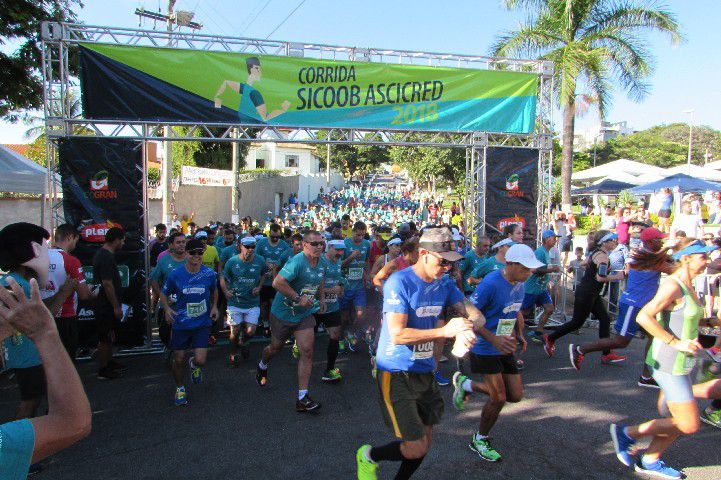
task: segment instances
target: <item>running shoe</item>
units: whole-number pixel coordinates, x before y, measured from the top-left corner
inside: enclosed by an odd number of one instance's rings
[[[230,355],[229,358],[229,365],[236,368],[239,366],[238,355]]]
[[[473,451],[477,453],[481,458],[487,461],[493,462],[497,462],[501,461],[501,455],[491,446],[489,437],[481,438],[477,435],[473,435],[471,443],[469,444],[469,448]]]
[[[659,387],[657,383],[653,377],[649,377],[647,378],[642,375],[640,375],[637,384],[640,387],[648,388],[659,389]]]
[[[308,394],[305,394],[302,399],[296,401],[296,412],[312,412],[317,410],[321,408],[321,404],[312,400]]]
[[[187,405],[188,402],[186,392],[184,387],[177,387],[176,390],[174,404],[175,402],[175,406],[182,406]]]
[[[106,367],[99,369],[97,373],[97,378],[101,380],[111,380],[119,378],[122,375],[121,372],[112,369],[107,366]]]
[[[348,348],[351,352],[355,352],[357,348],[358,344],[358,340],[355,334],[349,333],[348,333],[346,338],[347,342],[347,346]]]
[[[548,357],[553,357],[555,354],[555,341],[550,339],[548,334],[543,334],[542,338],[543,340],[543,346],[544,350]]]
[[[294,342],[292,348],[292,354],[295,359],[298,359],[300,355],[298,345],[297,347],[297,342]]]
[[[442,374],[438,371],[437,370],[434,374],[435,379],[439,386],[446,386],[450,385],[450,380],[447,378],[442,376]]]
[[[241,355],[244,360],[246,360],[248,359],[250,355],[249,346],[246,344],[241,344],[240,347]]]
[[[629,467],[633,464],[633,457],[634,455],[633,448],[636,442],[624,432],[624,426],[620,424],[610,424],[610,432],[617,458],[626,466]]]
[[[110,360],[107,365],[110,369],[117,371],[120,373],[124,373],[127,372],[128,368],[126,365],[120,363],[115,361],[116,360]]]
[[[339,341],[339,354],[342,354],[346,353],[346,341],[342,339],[340,340]]]
[[[701,421],[709,425],[719,428],[721,428],[721,409],[717,409],[707,408],[702,412],[701,417]]]
[[[459,411],[463,411],[465,407],[465,404],[469,397],[469,394],[463,388],[463,384],[468,378],[459,371],[454,373],[452,378],[453,388],[454,386],[453,399],[453,403],[455,408]]]
[[[602,355],[601,360],[601,364],[606,365],[615,364],[624,362],[628,358],[625,356],[617,355],[613,351],[606,355]]]
[[[377,476],[376,472],[378,464],[368,460],[366,453],[371,449],[371,445],[363,445],[358,450],[356,454],[357,466],[357,476],[358,480],[377,480]]]
[[[259,386],[263,387],[267,385],[268,381],[268,372],[267,368],[265,369],[261,369],[259,365],[257,368],[256,376],[256,380]]]
[[[535,331],[533,331],[530,336],[531,341],[538,344],[543,344],[543,332]]]
[[[683,477],[682,473],[666,465],[662,460],[658,460],[654,463],[649,465],[644,465],[640,457],[638,458],[634,464],[634,468],[636,472],[642,473],[667,479],[682,479]]]
[[[322,381],[330,383],[339,382],[342,378],[342,377],[338,368],[333,368],[335,369],[327,370],[325,371],[322,377]]]
[[[584,355],[578,352],[576,344],[570,343],[569,346],[569,355],[571,364],[575,370],[579,371],[584,358]]]
[[[195,365],[193,361],[193,356],[189,360],[189,366],[191,370],[191,378],[194,384],[202,383],[203,379],[203,374],[202,370],[199,366]]]

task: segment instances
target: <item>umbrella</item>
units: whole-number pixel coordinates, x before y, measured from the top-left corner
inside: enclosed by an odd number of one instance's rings
[[[710,182],[681,173],[678,173],[653,182],[630,189],[630,194],[649,194],[662,188],[673,188],[677,187],[683,192],[704,192],[708,190],[721,190],[721,184]]]
[[[572,195],[584,195],[607,194],[618,194],[620,191],[632,188],[634,185],[629,183],[610,179],[604,179],[604,180],[596,184],[591,185],[587,187],[579,188],[572,191]]]

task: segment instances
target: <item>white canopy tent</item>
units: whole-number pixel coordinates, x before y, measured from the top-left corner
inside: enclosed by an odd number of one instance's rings
[[[646,174],[658,174],[660,178],[664,176],[665,169],[651,165],[626,159],[620,159],[588,169],[572,173],[572,182],[580,184],[589,184],[608,177],[612,179],[635,184],[642,183],[637,180],[630,181],[631,179]]]
[[[46,168],[13,151],[4,145],[0,145],[0,191],[5,192],[32,194],[42,195],[46,194]]]

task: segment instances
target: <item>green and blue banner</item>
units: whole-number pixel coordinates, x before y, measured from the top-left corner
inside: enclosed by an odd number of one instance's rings
[[[91,119],[210,122],[288,126],[398,129],[530,133],[534,128],[538,79],[536,74],[512,72],[365,62],[356,62],[148,47],[81,43],[80,52],[82,98],[85,117]]]

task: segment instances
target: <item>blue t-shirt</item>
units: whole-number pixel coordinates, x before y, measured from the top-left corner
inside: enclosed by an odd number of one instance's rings
[[[256,254],[262,256],[265,260],[269,268],[275,265],[282,267],[285,264],[292,254],[292,250],[284,240],[279,240],[277,246],[271,246],[268,238],[265,237],[257,242],[256,250]],[[268,277],[263,284],[268,286],[272,285],[272,278]]]
[[[314,268],[309,263],[304,252],[300,252],[288,261],[279,273],[299,295],[314,298],[313,305],[308,308],[300,306],[279,292],[275,296],[271,308],[271,313],[280,320],[287,323],[298,323],[303,319],[319,310],[320,305],[315,297],[326,273],[326,263],[323,257],[319,258],[318,262]]]
[[[34,429],[30,420],[23,419],[0,425],[0,477],[3,480],[25,480],[27,476],[34,449],[35,439]]]
[[[339,284],[345,286],[346,280],[343,276],[341,270],[341,265],[342,261],[340,259],[336,262],[332,262],[325,258],[326,265],[325,282],[324,286],[326,305],[326,313],[331,313],[336,311],[340,308],[337,294],[332,293],[328,293],[328,290],[335,287]]]
[[[547,286],[549,281],[548,274],[534,274],[525,282],[525,293],[532,294],[540,294],[547,291]],[[543,263],[545,268],[546,267],[551,264],[550,252],[540,245],[535,251],[535,255],[538,260]]]
[[[360,255],[348,263],[345,269],[346,277],[348,284],[347,288],[350,290],[356,290],[363,287],[363,274],[370,251],[371,243],[367,240],[362,240],[360,244],[356,245],[351,238],[346,238],[344,242],[346,246],[343,258],[344,260],[348,258],[354,250],[360,251]]]
[[[39,353],[33,342],[27,337],[17,332],[4,340],[6,367],[9,369],[34,367],[42,364]],[[7,275],[0,276],[0,288],[4,288],[7,284],[6,278],[11,277],[20,285],[28,299],[31,295],[29,282],[16,272],[12,272]]]
[[[485,328],[497,335],[509,335],[513,332],[518,313],[522,305],[524,297],[524,284],[519,282],[514,286],[504,278],[500,270],[496,270],[487,275],[477,287],[469,299],[483,314],[486,319]],[[470,351],[477,355],[503,355],[484,338],[478,336],[476,343]]]
[[[391,275],[385,283],[383,291],[383,319],[380,338],[377,350],[376,363],[378,369],[391,372],[405,371],[416,373],[426,373],[433,372],[436,366],[433,356],[433,341],[412,345],[396,345],[391,341],[386,318],[389,313],[399,313],[408,315],[406,327],[416,329],[437,329],[437,323],[444,307],[456,304],[464,299],[463,293],[458,289],[453,280],[446,276],[430,283],[423,281],[413,270],[412,266]]]
[[[254,254],[253,258],[250,262],[246,262],[237,255],[230,258],[225,264],[223,271],[223,275],[228,289],[234,294],[232,298],[228,300],[228,305],[245,309],[251,308],[259,306],[259,295],[253,295],[252,290],[257,287],[261,276],[267,272],[266,260],[262,257]]]
[[[629,271],[626,287],[620,298],[620,302],[639,308],[639,309],[646,305],[655,295],[658,289],[661,275],[661,272],[653,270],[636,270],[632,268]]]
[[[176,314],[172,327],[175,330],[190,330],[210,326],[212,322],[210,315],[211,306],[211,295],[216,287],[217,274],[208,267],[202,265],[197,273],[189,273],[186,267],[176,268],[168,276],[162,291],[167,296],[176,295],[177,300],[172,307]]]

